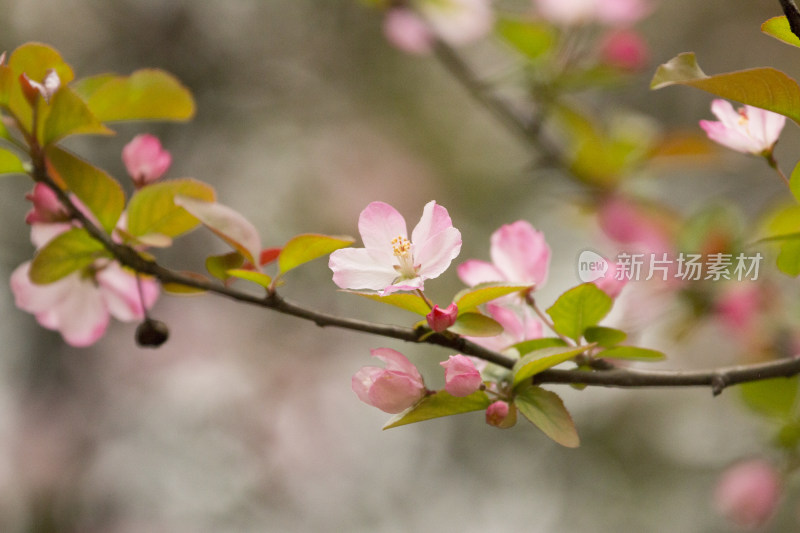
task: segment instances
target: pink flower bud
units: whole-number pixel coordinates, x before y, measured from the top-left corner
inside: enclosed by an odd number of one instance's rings
[[[429,327],[436,332],[442,332],[444,331],[455,323],[458,313],[458,309],[456,303],[451,303],[447,308],[443,310],[436,304],[431,311],[426,317]]]
[[[635,71],[644,67],[648,61],[649,55],[648,47],[645,41],[637,32],[630,30],[619,30],[613,32],[606,36],[600,46],[600,53],[604,62],[609,65],[627,71]]]
[[[371,355],[385,361],[386,368],[374,367],[363,367],[352,377],[351,386],[356,395],[364,402],[392,414],[399,413],[412,406],[423,397],[427,392],[421,375],[414,365],[402,354],[396,350],[385,348],[371,350]]]
[[[33,207],[27,214],[25,220],[27,224],[44,223],[56,223],[69,221],[70,217],[65,206],[58,199],[55,192],[43,183],[36,183],[32,192],[26,195],[26,198],[33,203]]]
[[[138,189],[160,178],[168,169],[171,164],[171,154],[163,148],[158,138],[149,134],[141,134],[133,138],[122,150],[122,158],[128,172]]]
[[[440,363],[445,369],[445,390],[451,395],[457,397],[462,397],[467,396],[477,391],[483,383],[481,376],[471,359],[462,355],[451,355],[448,360]]]
[[[41,96],[48,105],[55,92],[61,87],[61,80],[57,73],[54,69],[48,69],[47,73],[41,83],[32,80],[23,72],[19,78],[24,95],[31,105],[34,105],[37,96]]]
[[[714,495],[714,501],[715,507],[719,513],[739,526],[747,528],[756,528],[766,523],[774,513],[778,505],[781,495],[781,482],[780,475],[770,463],[761,459],[754,459],[739,463],[729,468],[723,475],[717,485]]]
[[[510,407],[508,403],[504,401],[495,401],[494,403],[490,404],[486,410],[486,420],[487,424],[504,429],[512,427],[516,422],[516,409]]]

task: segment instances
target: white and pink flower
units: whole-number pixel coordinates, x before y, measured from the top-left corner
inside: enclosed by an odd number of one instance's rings
[[[424,208],[422,217],[414,229],[409,240],[405,218],[391,206],[383,202],[372,202],[361,213],[358,224],[364,248],[344,248],[331,253],[329,266],[333,272],[333,280],[340,288],[377,290],[383,296],[397,291],[422,290],[425,280],[436,278],[445,271],[461,250],[461,234],[452,224],[451,218],[445,208],[431,201]]]
[[[773,465],[762,459],[753,459],[733,465],[723,474],[718,483],[714,495],[714,503],[717,511],[740,527],[755,529],[765,524],[772,516],[777,508],[782,492],[781,475]]]
[[[400,413],[418,402],[427,392],[422,376],[414,365],[401,353],[395,350],[386,348],[371,349],[371,355],[385,362],[385,368],[375,367],[370,366],[361,368],[352,378],[351,384],[352,389],[361,400],[369,405],[376,407],[390,414]]]
[[[711,106],[712,112],[720,121],[700,120],[700,125],[710,139],[726,147],[739,152],[757,155],[770,155],[778,139],[785,124],[786,117],[766,110],[746,105],[735,110],[730,102],[720,99],[714,99]]]
[[[66,342],[74,347],[90,346],[102,337],[112,316],[122,321],[133,321],[144,319],[144,309],[152,307],[159,293],[158,285],[152,278],[141,278],[141,298],[136,276],[125,270],[117,262],[110,262],[102,266],[93,267],[86,271],[77,271],[55,282],[43,285],[35,284],[29,278],[30,264],[30,260],[17,267],[12,274],[10,284],[17,307],[34,315],[39,324],[48,329],[59,331]]]
[[[538,13],[545,19],[554,24],[569,26],[592,23],[597,23],[614,26],[629,25],[647,16],[652,10],[650,3],[643,0],[534,0],[534,5]]]

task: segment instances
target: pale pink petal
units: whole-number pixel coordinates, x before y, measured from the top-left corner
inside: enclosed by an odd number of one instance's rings
[[[589,22],[594,19],[596,12],[596,7],[598,0],[535,0],[534,2],[540,15],[545,19],[555,24],[568,25],[575,25]]]
[[[512,283],[534,284],[540,286],[545,283],[549,267],[550,251],[542,233],[537,231],[527,221],[519,221],[503,226],[492,235],[490,253],[493,263],[503,274],[506,280]]]
[[[361,401],[371,405],[369,394],[369,390],[376,380],[385,370],[381,368],[368,366],[369,367],[363,367],[352,376],[351,383],[351,387]]]
[[[416,367],[408,358],[398,351],[386,348],[371,349],[371,355],[384,361],[387,370],[407,374],[421,385],[423,381],[422,377]]]
[[[400,413],[413,405],[426,394],[424,388],[420,388],[417,383],[406,374],[387,371],[379,375],[370,389],[368,395],[370,404],[388,413],[393,414]]]
[[[731,129],[736,129],[740,126],[741,115],[737,112],[729,101],[722,99],[713,99],[711,106],[711,111],[719,120],[722,124]]]
[[[89,346],[101,338],[105,331],[109,322],[109,314],[102,296],[98,290],[89,283],[84,283],[83,290],[73,291],[67,299],[62,302],[59,315],[60,319],[57,329],[62,335],[65,341],[72,346],[81,347]]]
[[[750,106],[745,106],[746,113],[748,118],[748,130],[752,137],[765,149],[771,148],[778,140],[785,123],[786,117],[782,115],[758,108]]]
[[[67,222],[65,223],[36,223],[31,226],[31,233],[30,235],[32,244],[38,249],[42,247],[55,237],[75,227],[72,223]]]
[[[418,246],[445,230],[453,227],[452,221],[446,209],[434,201],[430,201],[425,206],[420,220],[412,231],[411,242]]]
[[[596,0],[596,16],[598,21],[606,24],[613,25],[629,24],[637,21],[645,17],[651,13],[652,9],[652,5],[642,0]]]
[[[381,290],[392,284],[399,274],[392,268],[396,262],[393,254],[389,251],[364,248],[347,248],[334,251],[329,258],[329,267],[333,272],[333,282],[342,289],[358,289]]]
[[[732,129],[721,122],[702,120],[698,123],[711,140],[735,151],[743,153],[750,153],[757,154],[763,150],[762,144],[748,136],[738,129]]]
[[[629,280],[624,276],[617,276],[617,271],[619,267],[616,262],[610,261],[606,261],[609,267],[605,274],[600,278],[596,279],[593,283],[610,297],[615,298],[619,295]]]
[[[414,254],[414,259],[416,264],[421,266],[418,273],[423,280],[432,279],[437,277],[447,270],[453,260],[460,252],[462,242],[460,232],[455,228],[450,227],[434,235],[418,247],[415,243]]]
[[[395,8],[388,11],[385,17],[383,27],[386,38],[395,47],[406,52],[419,55],[430,53],[433,47],[433,37],[427,24],[413,11],[403,8]]]
[[[490,316],[503,327],[503,339],[506,347],[511,344],[524,340],[526,332],[525,324],[520,319],[517,313],[510,308],[500,305],[489,303],[486,308]]]
[[[404,280],[400,283],[395,285],[390,285],[379,291],[380,296],[385,296],[400,291],[411,291],[422,290],[424,287],[424,280],[418,277],[410,280]]]
[[[726,471],[719,481],[714,494],[714,503],[718,512],[741,527],[754,529],[763,525],[774,515],[781,498],[782,486],[780,474],[770,463],[761,459],[754,459],[734,465]]]
[[[491,31],[494,19],[489,0],[438,0],[434,2],[423,2],[419,7],[423,16],[430,25],[434,33],[445,42],[455,46],[467,44],[483,37]]]
[[[457,397],[465,397],[477,391],[483,383],[481,376],[471,359],[465,356],[459,354],[450,356],[447,361],[439,363],[445,370],[445,390],[451,395]]]
[[[141,276],[141,293],[144,297],[144,308],[142,304],[140,293],[135,274],[125,270],[117,263],[111,263],[96,274],[96,280],[109,310],[114,317],[122,321],[132,321],[144,318],[144,309],[152,307],[159,293],[158,285],[153,278]]]
[[[506,281],[503,275],[493,264],[480,260],[469,260],[459,265],[457,272],[459,277],[467,286],[474,286],[482,283],[491,282],[497,282]]]
[[[360,215],[358,225],[359,231],[365,248],[378,250],[393,253],[392,240],[399,236],[408,238],[405,219],[395,208],[388,204],[376,201],[369,204]]]

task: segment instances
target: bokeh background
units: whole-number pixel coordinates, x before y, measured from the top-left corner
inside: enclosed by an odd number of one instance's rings
[[[158,351],[136,348],[133,325],[117,323],[92,349],[73,349],[15,307],[6,283],[0,285],[0,532],[236,532],[569,531],[724,532],[730,527],[711,511],[711,494],[719,471],[736,459],[761,452],[769,432],[742,409],[732,390],[713,400],[708,390],[559,390],[576,421],[584,445],[576,450],[562,449],[526,423],[504,432],[487,426],[479,412],[381,432],[386,415],[359,402],[350,389],[350,375],[369,362],[369,348],[386,345],[404,351],[422,368],[431,387],[442,386],[438,364],[448,353],[316,326],[215,297],[162,297],[153,314],[170,325],[171,340]],[[125,124],[115,137],[72,142],[70,146],[121,178],[120,148],[134,135],[146,131],[159,135],[175,158],[170,177],[192,176],[215,185],[221,201],[242,211],[259,229],[266,244],[278,246],[299,232],[355,234],[358,212],[377,198],[394,204],[413,223],[431,198],[446,206],[465,238],[461,258],[488,258],[488,235],[501,224],[524,218],[545,232],[554,250],[551,278],[538,297],[545,303],[576,282],[576,255],[598,239],[592,220],[574,204],[576,188],[553,170],[536,170],[525,147],[478,106],[433,58],[410,57],[390,48],[383,39],[378,15],[353,0],[0,0],[0,51],[34,39],[56,46],[81,76],[113,70],[121,73],[156,66],[176,74],[196,95],[199,113],[190,124]],[[653,67],[622,92],[605,94],[610,106],[625,106],[677,128],[696,129],[696,120],[709,117],[710,96],[687,89],[647,90],[654,66],[683,51],[694,50],[709,73],[770,64],[797,73],[797,52],[759,33],[758,24],[780,13],[777,0],[669,0],[640,26],[652,47]],[[678,209],[690,211],[712,198],[734,201],[755,212],[780,195],[780,184],[758,160],[735,155],[703,168],[678,167],[647,186]],[[410,315],[336,292],[323,260],[291,274],[285,295],[332,313],[408,324]],[[0,276],[4,279],[32,253],[24,218],[29,181],[12,177],[0,183]],[[668,368],[702,367],[733,362],[728,338],[711,324],[677,342],[661,331],[642,335],[649,346],[669,351]],[[226,250],[212,235],[198,230],[162,257],[169,267],[201,269],[205,254]],[[790,167],[798,147],[797,129],[789,125],[776,154]],[[452,272],[429,286],[430,295],[443,301],[461,287]],[[769,531],[792,531],[798,506],[789,499]],[[497,51],[489,45],[468,50],[472,62],[490,67]]]

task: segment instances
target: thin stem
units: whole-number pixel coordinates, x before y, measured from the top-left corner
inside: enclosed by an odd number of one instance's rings
[[[790,181],[781,169],[772,151],[767,152],[764,156],[770,167],[774,169],[779,176],[788,188],[791,190],[791,186]]]
[[[525,301],[534,311],[542,322],[554,333],[567,344],[572,346],[576,346],[576,343],[571,339],[556,331],[554,323],[549,318],[537,305],[532,295],[529,293],[525,295]]]

